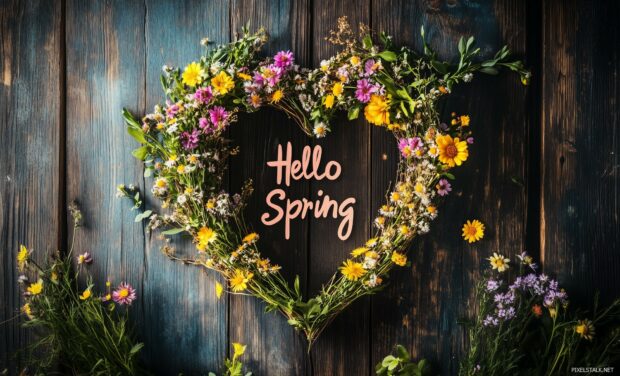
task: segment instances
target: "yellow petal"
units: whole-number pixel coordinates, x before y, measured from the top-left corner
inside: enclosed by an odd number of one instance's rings
[[[223,287],[221,283],[217,282],[216,281],[215,289],[216,295],[218,299],[221,298],[223,291]]]

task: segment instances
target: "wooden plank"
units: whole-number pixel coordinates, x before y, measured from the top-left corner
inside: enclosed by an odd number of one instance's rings
[[[60,2],[34,1],[3,1],[0,7],[0,144],[2,148],[0,155],[0,237],[0,303],[0,365],[0,372],[8,368],[11,374],[17,373],[24,360],[20,357],[14,359],[15,351],[28,344],[32,337],[29,332],[19,329],[23,318],[13,319],[19,314],[22,301],[17,283],[18,274],[15,259],[19,244],[23,243],[36,251],[32,256],[41,262],[61,245],[62,213],[61,195],[62,173],[61,146],[63,141],[62,112],[63,83],[61,79],[62,61],[62,27],[61,6]]]
[[[331,277],[353,249],[363,244],[370,236],[371,211],[370,207],[370,126],[364,120],[348,121],[344,115],[332,124],[333,133],[314,143],[323,147],[323,161],[336,160],[342,165],[342,174],[336,181],[311,182],[311,198],[318,198],[318,190],[322,190],[332,198],[340,202],[349,197],[356,198],[354,225],[352,233],[346,241],[342,241],[337,237],[338,219],[312,219],[310,225],[310,253],[309,290],[312,295],[316,294],[322,285]],[[369,300],[363,299],[354,304],[336,318],[330,327],[326,329],[315,345],[313,351],[314,370],[316,375],[361,375],[369,373]],[[345,2],[337,2],[321,0],[313,2],[312,62],[314,67],[318,66],[321,60],[326,59],[337,53],[338,49],[325,40],[331,30],[335,29],[339,16],[347,16],[351,25],[356,28],[360,22],[368,24],[370,20],[370,1],[360,0]]]
[[[278,145],[286,149],[287,142],[291,142],[294,148],[294,156],[300,157],[302,147],[310,142],[296,124],[282,113],[267,109],[261,109],[260,113],[240,116],[240,122],[231,128],[231,137],[241,150],[241,154],[230,161],[230,181],[233,190],[239,190],[244,180],[253,178],[255,191],[246,211],[246,217],[251,227],[261,235],[259,244],[261,252],[283,268],[282,273],[292,285],[295,275],[299,275],[303,286],[305,285],[307,268],[307,221],[296,220],[291,222],[291,237],[287,240],[284,235],[284,221],[271,227],[264,226],[259,218],[268,208],[264,201],[269,192],[278,187],[286,191],[287,198],[298,199],[309,196],[309,183],[305,181],[293,182],[290,187],[276,185],[276,170],[267,166],[267,161],[276,160]],[[264,313],[265,304],[254,298],[243,296],[230,296],[230,341],[245,343],[248,347],[245,357],[250,370],[258,375],[305,375],[305,346],[302,335],[295,332],[279,313]],[[307,66],[309,59],[309,26],[308,3],[304,1],[281,0],[276,2],[265,1],[233,1],[231,11],[232,18],[231,31],[238,32],[249,20],[252,31],[264,26],[270,35],[270,40],[265,47],[264,56],[272,55],[281,50],[294,51],[297,62]]]
[[[425,357],[439,365],[441,374],[454,374],[458,368],[458,355],[464,348],[464,331],[456,322],[464,314],[471,313],[472,288],[484,258],[497,250],[511,255],[521,251],[525,243],[526,193],[524,187],[511,180],[525,182],[527,177],[528,143],[525,90],[514,75],[505,74],[498,77],[475,76],[473,84],[458,89],[442,106],[442,120],[449,121],[451,111],[471,116],[476,141],[465,166],[455,170],[456,180],[453,184],[453,192],[439,208],[439,218],[433,223],[429,234],[415,241],[409,252],[413,265],[410,269],[397,269],[392,273],[390,286],[372,299],[372,365],[376,364],[399,343],[408,347],[415,357]],[[519,54],[524,54],[526,42],[526,11],[524,2],[512,0],[477,3],[460,2],[450,6],[441,2],[377,0],[372,7],[383,11],[373,13],[373,29],[393,34],[395,43],[407,45],[421,51],[420,27],[424,25],[429,43],[443,58],[452,59],[457,55],[456,44],[461,36],[473,35],[486,56],[506,43]],[[383,203],[386,186],[393,181],[398,156],[394,139],[387,132],[377,129],[372,134],[372,206],[375,210]],[[465,220],[474,218],[482,220],[487,226],[485,240],[470,246],[460,238],[460,229]]]
[[[160,374],[176,374],[181,371],[187,374],[205,374],[209,371],[220,371],[227,349],[227,325],[228,305],[226,299],[217,300],[214,290],[215,282],[221,279],[214,273],[198,268],[171,262],[160,252],[161,242],[153,235],[147,241],[144,261],[146,270],[145,283],[147,287],[145,293],[145,338],[150,366]],[[192,61],[197,61],[204,51],[199,41],[204,37],[209,37],[213,42],[224,43],[229,42],[229,3],[225,0],[204,2],[191,0],[176,2],[148,1],[146,5],[145,38],[146,42],[146,110],[151,112],[154,105],[165,101],[159,80],[163,64],[183,67]],[[180,254],[195,255],[195,248],[189,240],[183,240],[176,237],[173,244]],[[152,178],[146,180],[146,187],[152,186]],[[151,205],[157,200],[150,200]]]
[[[608,302],[617,296],[620,286],[617,276],[620,272],[620,208],[618,201],[620,194],[620,145],[618,96],[620,85],[618,78],[620,63],[617,47],[620,43],[620,27],[616,19],[620,9],[618,2],[610,1],[592,3],[584,1],[570,1],[561,3],[546,1],[543,5],[543,72],[542,153],[544,162],[542,166],[542,196],[541,245],[545,271],[556,275],[569,292],[573,301],[591,304],[594,290],[601,290],[602,300]]]

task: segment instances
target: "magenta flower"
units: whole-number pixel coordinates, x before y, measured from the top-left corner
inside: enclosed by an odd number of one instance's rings
[[[198,146],[200,131],[196,129],[194,129],[191,133],[186,131],[183,132],[180,137],[182,145],[186,150],[192,150]]]
[[[202,117],[200,118],[199,119],[199,128],[205,131],[206,127],[207,129],[209,125],[208,119],[203,117]]]
[[[194,99],[199,102],[201,102],[205,104],[209,102],[213,97],[213,95],[211,87],[209,86],[210,87],[202,88],[198,89],[194,94]]]
[[[365,66],[365,74],[368,76],[370,76],[374,74],[377,68],[377,67],[376,63],[374,59],[370,59],[366,61]]]
[[[263,76],[260,72],[256,71],[255,70],[253,77],[253,86],[260,89],[261,87],[265,85],[265,80]]]
[[[179,110],[181,108],[176,104],[175,104],[168,106],[166,109],[166,114],[168,118],[174,118]]]
[[[357,88],[355,94],[358,101],[365,103],[369,101],[372,94],[378,92],[378,87],[370,83],[368,79],[362,79],[357,81]]]
[[[474,142],[474,138],[472,137],[468,137],[466,140],[468,144],[473,144]]]
[[[130,305],[136,298],[136,293],[134,288],[127,283],[123,282],[117,287],[117,289],[112,292],[112,300],[117,303],[123,305]]]
[[[77,262],[79,265],[84,264],[91,264],[93,261],[93,259],[91,255],[87,252],[84,253],[77,256]]]
[[[286,69],[293,65],[294,59],[293,53],[290,51],[279,51],[274,57],[274,61],[276,66],[280,68]]]
[[[278,84],[282,76],[283,70],[283,69],[277,66],[272,64],[272,65],[267,66],[263,71],[262,75],[266,82],[269,87],[273,87]]]
[[[216,128],[221,128],[225,127],[227,119],[228,119],[228,114],[224,107],[220,106],[216,106],[209,110],[209,114],[211,123]]]
[[[448,195],[451,190],[452,190],[450,182],[446,179],[440,179],[437,185],[436,184],[437,192],[440,196],[444,196]]]
[[[414,153],[418,150],[422,148],[422,140],[418,137],[414,137],[412,138],[403,138],[399,140],[398,147],[400,152],[403,157],[407,158],[415,155]]]

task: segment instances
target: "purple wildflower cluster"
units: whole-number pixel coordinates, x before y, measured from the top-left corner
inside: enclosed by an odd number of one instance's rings
[[[506,292],[499,291],[503,283],[493,278],[489,278],[486,282],[485,291],[493,294],[494,314],[488,314],[483,321],[483,325],[489,327],[497,326],[500,322],[509,320],[515,317],[522,296],[532,297],[536,300],[541,300],[546,308],[552,308],[558,305],[566,305],[568,302],[568,297],[565,291],[559,288],[558,282],[550,278],[544,274],[536,274],[535,270],[536,266],[525,252],[518,256],[522,265],[529,267],[533,271],[525,275],[516,277],[512,284],[508,285]]]

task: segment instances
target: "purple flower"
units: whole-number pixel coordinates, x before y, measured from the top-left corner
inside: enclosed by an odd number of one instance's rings
[[[411,138],[403,138],[399,140],[398,146],[402,156],[406,158],[413,156],[417,156],[415,152],[422,148],[422,140],[418,137]]]
[[[467,143],[469,144],[473,144],[474,142],[474,138],[472,137],[468,137],[466,140]]]
[[[265,80],[261,73],[257,71],[255,71],[253,77],[253,87],[259,89],[263,86],[265,85]]]
[[[186,131],[182,133],[180,137],[181,139],[182,146],[187,150],[191,150],[197,147],[199,141],[200,131],[196,129],[191,132],[191,133]]]
[[[179,110],[180,110],[180,107],[176,104],[175,104],[168,106],[166,109],[166,114],[168,118],[174,118]]]
[[[225,127],[228,118],[228,114],[224,107],[220,106],[216,106],[209,110],[210,121],[216,129]]]
[[[378,92],[378,87],[370,83],[368,79],[362,79],[357,81],[357,88],[355,94],[357,100],[361,102],[366,103],[370,100],[372,94]]]
[[[376,64],[374,59],[370,59],[366,61],[365,66],[365,73],[368,77],[369,76],[373,75],[378,68],[379,67],[378,64]]]
[[[211,87],[209,86],[210,87],[202,88],[198,89],[194,94],[194,99],[199,102],[201,102],[205,104],[209,102],[213,97],[213,95]]]
[[[77,256],[77,262],[79,265],[84,264],[91,264],[93,261],[93,259],[91,255],[87,252],[84,253]]]
[[[279,51],[274,57],[275,64],[277,67],[285,69],[293,65],[294,59],[293,53],[290,51]]]
[[[446,179],[442,178],[443,179],[440,179],[436,187],[437,189],[437,193],[441,196],[445,196],[449,194],[452,190],[450,182]]]
[[[136,293],[134,288],[127,283],[123,282],[117,287],[117,289],[113,291],[112,296],[113,301],[119,304],[124,305],[124,304],[129,305],[136,299]]]
[[[209,127],[209,123],[207,118],[202,117],[200,118],[199,119],[199,128],[203,130],[204,131]]]
[[[487,315],[483,321],[483,325],[488,327],[489,326],[495,326],[499,325],[499,320],[495,317],[488,315]]]
[[[487,282],[487,284],[486,288],[489,293],[498,289],[500,285],[499,282],[493,279],[489,279]]]

